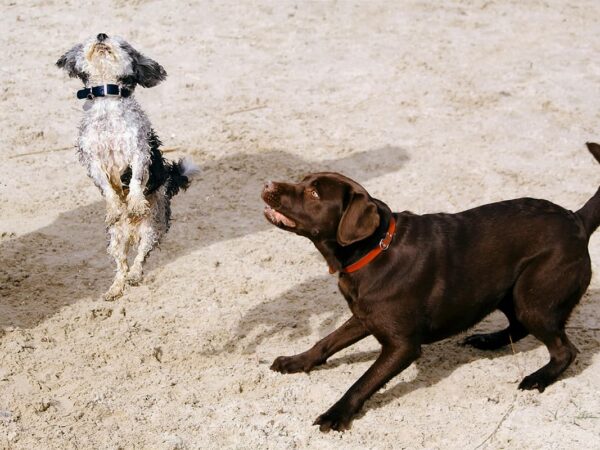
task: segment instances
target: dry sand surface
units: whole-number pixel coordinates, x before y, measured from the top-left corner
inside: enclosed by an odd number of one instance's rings
[[[518,381],[547,362],[548,351],[530,336],[511,348],[489,353],[458,346],[464,335],[425,347],[422,358],[370,399],[349,432],[323,434],[311,425],[366,369],[377,355],[378,345],[371,337],[331,358],[327,365],[307,375],[281,375],[268,370],[273,358],[302,351],[348,318],[349,312],[322,258],[307,240],[275,229],[264,220],[259,193],[265,179],[295,179],[312,170],[334,169],[355,178],[395,210],[454,212],[491,201],[522,196],[544,197],[572,209],[580,207],[600,185],[600,168],[584,148],[586,140],[600,139],[598,127],[600,88],[600,1],[535,0],[272,2],[185,2],[117,1],[85,6],[79,2],[2,0],[0,71],[0,233],[0,446],[4,448],[338,448],[525,449],[600,448],[600,279],[596,276],[569,323],[568,332],[581,354],[564,376],[542,394],[517,391]],[[174,221],[169,235],[148,260],[145,281],[111,304],[100,299],[112,280],[113,264],[105,250],[104,202],[78,162],[73,148],[82,106],[73,95],[81,85],[54,67],[55,60],[72,45],[97,32],[121,35],[166,67],[170,78],[158,87],[136,93],[173,158],[189,154],[203,167],[203,175],[188,191],[174,199]],[[493,314],[475,330],[503,328],[504,318]],[[600,264],[600,242],[596,235],[589,246],[596,270]]]

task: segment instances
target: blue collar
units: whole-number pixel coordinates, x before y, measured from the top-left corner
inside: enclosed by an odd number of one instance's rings
[[[77,91],[77,99],[93,99],[96,97],[121,97],[125,98],[131,96],[131,91],[126,88],[122,88],[118,85],[114,84],[103,84],[105,85],[94,86],[90,88],[85,88]]]

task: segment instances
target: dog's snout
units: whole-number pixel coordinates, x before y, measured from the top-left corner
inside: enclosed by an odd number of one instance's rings
[[[97,38],[98,42],[102,42],[108,38],[108,36],[104,33],[99,33],[97,36]]]
[[[261,195],[262,199],[269,205],[276,208],[280,206],[280,198],[276,183],[271,181],[267,181],[264,185]]]

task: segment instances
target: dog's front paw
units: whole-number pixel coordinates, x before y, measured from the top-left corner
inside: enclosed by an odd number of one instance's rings
[[[149,211],[149,203],[142,194],[134,196],[130,195],[127,200],[127,211],[129,216],[134,217],[142,217],[147,215]]]
[[[106,225],[112,225],[118,221],[122,217],[125,210],[123,203],[118,199],[111,199],[107,201],[107,209],[105,219]]]
[[[311,361],[304,355],[300,355],[290,356],[281,356],[276,358],[270,367],[271,370],[285,374],[292,373],[305,372],[309,372],[313,368],[315,364]]]
[[[326,412],[318,417],[312,425],[318,425],[321,432],[327,432],[331,430],[342,431],[350,429],[352,420],[354,413],[349,407],[336,403]]]

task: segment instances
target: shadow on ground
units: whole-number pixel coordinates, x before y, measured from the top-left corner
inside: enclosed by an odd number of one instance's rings
[[[316,334],[321,338],[334,330],[333,323],[340,323],[350,316],[350,312],[337,288],[332,292],[338,278],[323,276],[311,279],[268,301],[255,306],[239,320],[236,330],[237,342],[231,341],[230,348],[236,347],[244,352],[251,352],[261,345],[268,345],[269,339],[276,337],[279,343],[283,335],[289,341],[289,349],[283,353],[288,356],[307,350],[314,342],[300,348],[296,340]],[[461,346],[463,335],[424,346],[422,355],[415,363],[419,372],[416,379],[408,382],[391,380],[387,387],[372,396],[363,409],[361,415],[370,409],[377,409],[419,388],[431,386],[446,378],[459,367],[480,359],[510,356],[513,352],[510,346],[496,351],[486,351]],[[573,325],[581,318],[598,316],[600,307],[600,289],[587,292],[573,314],[567,332],[571,340],[580,350],[578,357],[560,379],[575,377],[592,365],[594,355],[600,351],[599,329]],[[344,365],[374,361],[380,351],[357,352],[351,354],[351,348],[341,357],[332,356],[325,365],[317,367],[313,371],[326,371]],[[467,333],[496,331],[505,327],[508,323],[500,313],[495,313]],[[527,352],[543,345],[531,335],[513,345],[515,353]],[[540,368],[528,363],[523,377]],[[343,393],[350,385],[339,387]]]
[[[162,251],[155,251],[151,256],[146,267],[147,272],[207,245],[256,233],[271,228],[263,217],[260,193],[263,183],[269,179],[298,179],[307,172],[329,170],[341,172],[361,182],[400,170],[408,159],[406,151],[398,147],[387,146],[367,151],[349,153],[344,157],[331,160],[311,161],[283,151],[265,151],[255,154],[239,153],[202,164],[203,175],[188,191],[176,197],[173,202],[174,220],[169,235],[162,241]],[[87,297],[98,298],[110,285],[114,272],[113,262],[106,253],[106,240],[103,222],[104,210],[103,200],[61,214],[49,225],[33,232],[0,243],[0,329],[9,326],[32,327],[65,306]]]

